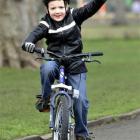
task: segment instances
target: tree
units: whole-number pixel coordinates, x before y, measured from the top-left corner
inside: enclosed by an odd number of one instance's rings
[[[115,6],[112,6],[115,8],[115,12],[114,10],[115,14],[113,21],[114,26],[115,25],[126,24],[127,20],[126,22],[126,16],[125,18],[126,14],[125,5],[124,0],[113,0],[115,1],[110,1],[111,4]]]
[[[39,4],[41,2],[34,0],[0,0],[0,46],[0,67],[5,66],[20,68],[23,67],[36,67],[38,66],[38,62],[34,61],[32,55],[22,51],[20,47],[22,43],[23,40],[29,31],[31,31],[34,26],[37,22],[37,16]]]

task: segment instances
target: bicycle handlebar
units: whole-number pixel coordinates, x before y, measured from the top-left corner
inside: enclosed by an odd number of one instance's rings
[[[58,55],[54,53],[44,49],[45,48],[41,48],[35,47],[34,52],[44,55],[44,54],[48,54],[52,56],[52,57],[59,58],[68,58],[79,57],[84,58],[92,56],[101,56],[104,54],[101,52],[92,52],[86,53],[74,54],[66,56],[67,55],[60,56],[62,55]]]

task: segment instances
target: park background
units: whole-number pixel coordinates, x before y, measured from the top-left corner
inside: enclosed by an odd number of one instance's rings
[[[104,116],[110,115],[114,116],[140,108],[139,100],[140,101],[140,61],[139,57],[140,55],[140,0],[108,0],[98,13],[91,18],[82,25],[82,32],[84,47],[84,52],[95,51],[102,51],[105,56],[98,58],[102,63],[101,65],[97,64],[87,64],[88,69],[87,84],[87,88],[90,105],[88,118],[90,120],[94,120]],[[44,11],[44,7],[40,1],[30,0],[1,0],[0,3],[0,74],[0,140],[12,140],[17,138],[35,134],[42,135],[50,132],[49,127],[49,114],[44,113],[40,113],[35,109],[34,105],[36,101],[35,97],[40,91],[40,86],[39,67],[40,63],[34,60],[36,56],[22,51],[20,47],[21,47],[22,42],[28,34],[38,23]],[[75,7],[84,5],[87,1],[78,0],[77,2],[73,0],[71,6]],[[43,42],[39,42],[39,46],[45,45]]]

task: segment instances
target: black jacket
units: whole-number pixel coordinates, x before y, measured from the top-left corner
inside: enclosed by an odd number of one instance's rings
[[[65,18],[60,22],[54,22],[47,13],[41,20],[39,24],[34,30],[34,31],[30,33],[30,34],[25,41],[26,42],[30,42],[35,43],[43,38],[46,38],[46,43],[48,47],[47,49],[50,51],[51,51],[60,55],[67,55],[81,53],[83,48],[83,45],[81,39],[81,24],[88,18],[95,14],[97,11],[103,4],[106,0],[93,0],[81,8],[71,9],[70,7],[67,11]],[[67,72],[72,73],[80,73],[85,72],[87,71],[85,65],[82,61],[78,59],[79,60],[69,60],[66,62],[67,66],[66,68]]]

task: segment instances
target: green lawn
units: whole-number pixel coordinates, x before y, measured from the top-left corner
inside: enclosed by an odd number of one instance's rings
[[[93,64],[87,64],[89,70],[87,79],[87,83],[88,95],[90,102],[89,115],[89,119],[96,119],[103,116],[112,115],[116,115],[136,109],[140,107],[140,85],[140,58],[139,60],[140,52],[140,40],[88,40],[84,41],[85,51],[104,51],[104,56],[98,59],[103,63],[100,65],[95,63]],[[0,140],[12,140],[16,138],[34,134],[44,134],[48,132],[49,114],[44,113],[40,113],[34,109],[35,95],[39,93],[40,85],[39,70],[29,70],[25,69],[21,70],[15,69],[1,68],[0,71]]]
[[[132,110],[140,107],[139,100],[140,102],[140,86],[139,88],[140,82],[140,65],[139,67],[140,61],[139,57],[140,53],[140,41],[136,40],[124,40],[102,41],[95,41],[95,42],[91,40],[92,41],[87,41],[88,46],[93,46],[93,47],[87,49],[90,51],[90,50],[97,51],[99,50],[104,52],[104,56],[100,59],[102,63],[101,65],[94,64],[94,65],[89,64],[89,74],[88,83],[89,98],[92,104],[90,105],[89,116],[90,119],[97,118],[100,116],[113,115],[119,114],[124,112],[128,112]],[[95,48],[94,45],[96,46]]]
[[[86,22],[85,26],[83,26],[82,30],[82,34],[84,38],[89,39],[104,39],[102,38],[107,39],[123,39],[121,38],[126,39],[136,39],[134,38],[140,39],[140,26],[138,25],[132,25],[126,26],[128,25],[120,26],[112,26],[108,25],[104,26],[96,25],[97,26],[92,25],[90,25],[94,23],[94,21],[91,22]]]

